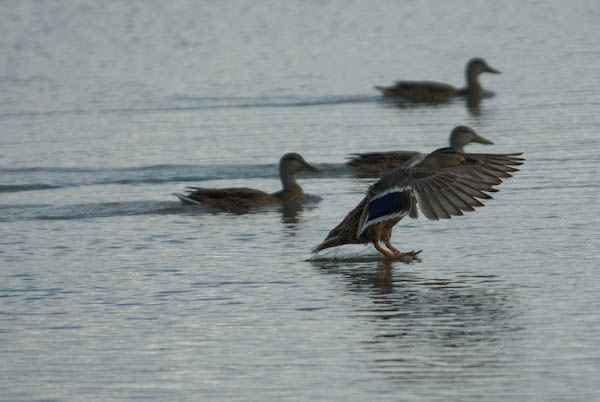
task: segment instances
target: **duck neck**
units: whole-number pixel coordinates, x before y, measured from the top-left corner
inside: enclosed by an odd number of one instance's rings
[[[450,144],[451,148],[459,152],[464,153],[464,145],[461,143],[454,142]]]
[[[482,90],[482,88],[478,78],[479,77],[479,73],[474,71],[467,71],[466,76],[466,91],[469,93],[480,93]]]
[[[282,185],[282,191],[279,193],[285,198],[295,198],[302,195],[303,193],[302,189],[296,180],[295,174],[284,170],[285,169],[280,169],[280,177]]]

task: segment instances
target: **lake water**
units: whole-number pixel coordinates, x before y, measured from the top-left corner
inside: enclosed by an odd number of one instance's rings
[[[598,217],[600,128],[600,4],[594,1],[501,2],[331,1],[193,2],[178,1],[46,2],[25,0],[0,2],[0,401],[144,400],[209,401],[600,401],[600,221]],[[348,246],[313,257],[310,251],[360,200],[372,179],[357,177],[342,165],[350,152],[400,150],[429,151],[447,144],[448,132],[457,124],[469,125],[496,145],[471,145],[472,152],[524,152],[526,163],[481,210],[448,221],[404,220],[395,227],[393,242],[402,250],[423,249],[420,262],[383,261],[372,246]],[[215,187],[247,186],[274,192],[280,188],[276,165],[282,154],[294,151],[324,171],[322,175],[301,175],[299,181],[310,197],[298,209],[269,208],[241,216],[181,204],[170,194],[191,185]],[[399,79],[428,79],[462,85],[466,60],[480,55],[503,74],[482,76],[482,84],[498,95],[471,109],[461,100],[437,106],[399,106],[382,100],[372,86],[389,84]]]

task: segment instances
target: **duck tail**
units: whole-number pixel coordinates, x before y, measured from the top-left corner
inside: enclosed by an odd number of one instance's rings
[[[327,239],[312,249],[312,252],[315,253],[328,248],[339,246],[346,244],[340,237],[336,236]]]
[[[355,157],[351,157],[347,158],[350,159],[345,164],[349,166],[359,167],[362,165],[359,163],[360,157],[358,156],[353,156]]]
[[[171,194],[175,196],[184,204],[203,204],[197,200],[193,198],[189,197],[189,193],[188,195],[184,195],[179,193],[173,193]]]
[[[382,95],[387,96],[394,96],[395,94],[395,88],[392,86],[388,87],[378,86],[374,86],[374,88],[382,93]]]

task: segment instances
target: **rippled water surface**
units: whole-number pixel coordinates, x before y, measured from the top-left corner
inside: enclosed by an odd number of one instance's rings
[[[0,401],[134,400],[223,401],[343,400],[348,401],[600,401],[600,232],[598,228],[600,100],[600,7],[596,2],[457,2],[331,1],[197,2],[119,1],[99,3],[81,1],[46,2],[26,1],[0,2],[0,362]],[[402,250],[423,249],[421,260],[410,264],[382,260],[371,246],[346,246],[313,256],[310,252],[359,200],[373,179],[359,177],[343,163],[351,152],[394,150],[428,151],[446,145],[449,132],[457,124],[469,125],[496,145],[470,145],[473,152],[524,152],[526,163],[481,210],[447,221],[405,220],[396,226],[392,240]],[[308,199],[294,208],[272,207],[240,215],[180,204],[172,194],[190,185],[217,187],[247,186],[274,192],[280,188],[276,165],[281,155],[294,150],[324,171],[319,175],[299,175]],[[440,105],[400,105],[382,100],[372,88],[402,79],[426,79],[462,85],[464,63],[474,55],[483,57],[503,74],[482,76],[482,83],[498,95],[472,107],[460,100]]]

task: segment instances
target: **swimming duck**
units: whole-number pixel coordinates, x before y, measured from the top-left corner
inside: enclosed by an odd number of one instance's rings
[[[510,173],[519,170],[513,167],[522,163],[521,153],[509,154],[471,154],[465,154],[450,148],[441,148],[426,156],[422,156],[419,162],[410,167],[402,167],[391,170],[370,187],[365,197],[327,236],[323,242],[314,248],[313,252],[346,244],[364,244],[371,243],[384,256],[391,259],[399,259],[416,256],[420,251],[401,252],[391,244],[392,228],[405,216],[418,218],[417,204],[428,219],[449,219],[453,216],[462,215],[464,211],[473,211],[475,207],[484,206],[478,199],[492,199],[488,193],[497,191],[494,187],[502,182],[502,178],[512,177]],[[379,245],[382,240],[387,249]]]
[[[493,92],[484,90],[479,82],[479,75],[485,72],[499,74],[501,72],[488,65],[484,59],[480,58],[473,58],[467,62],[465,69],[466,77],[466,87],[459,88],[443,83],[427,81],[398,81],[394,85],[386,87],[380,86],[373,87],[382,92],[383,96],[404,98],[406,100],[418,102],[441,102],[450,100],[452,97],[463,96],[478,99],[484,97],[494,96]]]
[[[320,172],[320,170],[306,162],[301,155],[294,153],[287,153],[281,157],[279,164],[279,172],[282,185],[282,190],[272,193],[268,193],[258,190],[247,188],[212,188],[188,187],[189,191],[186,195],[175,193],[174,194],[183,204],[204,204],[208,206],[230,212],[239,213],[247,212],[249,209],[264,206],[292,201],[301,199],[304,194],[302,189],[296,181],[295,174],[301,171],[316,172]]]
[[[381,174],[403,165],[413,157],[421,153],[413,151],[391,151],[389,152],[355,153],[351,159],[346,163],[359,169],[361,173],[368,174]],[[449,138],[449,143],[451,148],[459,152],[464,152],[464,146],[472,142],[484,144],[494,144],[493,142],[480,136],[471,128],[467,126],[461,125],[455,127],[451,132]]]

